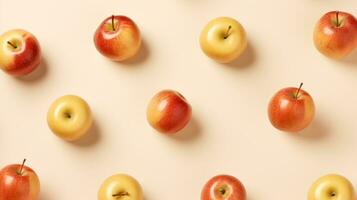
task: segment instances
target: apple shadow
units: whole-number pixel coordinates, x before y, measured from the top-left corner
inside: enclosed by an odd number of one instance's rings
[[[198,121],[193,117],[189,123],[183,130],[176,134],[170,135],[168,136],[171,138],[177,141],[183,142],[194,141],[198,139],[201,135],[202,133],[202,129]]]
[[[50,197],[51,195],[45,191],[47,191],[48,190],[41,189],[38,200],[50,200],[51,198]],[[42,183],[41,186],[42,188]]]
[[[101,138],[100,129],[95,121],[94,120],[90,129],[86,135],[82,138],[77,141],[72,142],[74,145],[82,147],[87,147],[92,146],[99,142]]]
[[[316,140],[321,140],[329,136],[329,130],[325,123],[322,122],[319,118],[315,118],[309,126],[305,129],[294,135],[295,136],[299,138],[311,140],[315,141]]]
[[[28,83],[33,83],[39,81],[45,77],[45,76],[48,72],[48,65],[46,59],[42,57],[41,59],[41,63],[40,64],[34,71],[27,75],[18,77],[16,78],[20,81],[22,81]]]
[[[119,63],[125,66],[135,66],[139,65],[143,63],[149,58],[150,54],[149,48],[147,43],[146,40],[142,39],[141,47],[140,48],[138,53],[132,58],[125,61],[122,61]]]
[[[347,57],[342,60],[343,63],[350,65],[357,66],[357,49],[356,49],[352,52],[351,53],[351,54],[347,56]]]
[[[232,68],[241,69],[246,68],[250,66],[255,62],[256,58],[256,53],[252,45],[248,42],[246,50],[244,51],[242,55],[233,61],[229,63],[223,64],[224,65]]]

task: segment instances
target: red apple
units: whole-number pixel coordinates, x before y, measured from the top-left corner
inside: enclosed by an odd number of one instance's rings
[[[201,200],[246,200],[246,191],[243,184],[236,178],[232,176],[228,175],[219,175],[210,179],[205,185],[201,193]]]
[[[0,36],[0,68],[6,72],[12,75],[17,76],[21,76],[29,74],[33,71],[39,66],[41,58],[41,52],[39,43],[35,36],[25,30],[15,29],[6,32]]]
[[[0,171],[0,200],[37,200],[39,195],[40,189],[40,182],[38,177],[34,171],[30,168],[24,165],[26,160],[25,159],[21,165],[16,164],[12,165],[8,165]]]
[[[138,27],[133,20],[125,16],[114,16],[106,18],[100,25],[97,29],[94,36],[94,42],[97,49],[100,53],[109,58],[115,61],[123,61],[128,59],[132,57],[139,51],[141,44],[141,38],[140,31]]]
[[[332,58],[339,59],[344,57],[348,55],[352,50],[356,48],[357,44],[357,19],[352,15],[345,12],[333,11],[325,14],[317,23],[315,27],[314,34],[314,42],[317,49],[323,54],[327,56]]]
[[[168,134],[172,134],[177,132],[182,129],[187,125],[191,118],[192,112],[191,107],[185,98],[179,93],[175,91],[171,90],[163,90],[154,96],[151,100],[148,106],[147,111],[147,118],[150,125],[158,131],[164,133]]]
[[[303,129],[309,125],[313,119],[315,113],[315,109],[314,102],[311,96],[305,91],[301,89],[303,84],[301,83],[299,88],[290,87],[282,89],[275,94],[270,101],[268,109],[268,113],[270,121],[274,127],[280,130],[290,132],[297,132]]]

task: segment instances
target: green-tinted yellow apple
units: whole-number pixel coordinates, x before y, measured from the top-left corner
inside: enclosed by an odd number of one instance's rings
[[[315,181],[310,188],[309,192],[308,193],[308,200],[355,200],[355,196],[353,186],[349,180],[342,176],[334,174],[330,174],[322,177]]]
[[[206,55],[215,60],[222,63],[227,63],[232,61],[241,55],[246,48],[247,44],[246,32],[243,27],[239,22],[232,18],[226,17],[221,17],[214,19],[207,24],[202,31],[200,37],[200,44],[201,48]]]
[[[72,95],[68,95],[59,98],[53,102],[48,111],[47,118],[48,124],[53,133],[54,133],[61,138],[69,141],[73,141],[78,139],[85,135],[91,126],[92,122],[91,110],[88,104],[81,98],[77,96]]]

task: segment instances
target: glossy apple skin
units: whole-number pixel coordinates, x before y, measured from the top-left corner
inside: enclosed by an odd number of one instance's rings
[[[308,193],[308,200],[355,200],[355,194],[352,183],[347,179],[344,177],[340,175],[334,174],[330,174],[322,177],[315,181],[311,186]]]
[[[320,52],[328,57],[336,59],[340,59],[348,55],[352,51],[356,48],[357,44],[357,19],[352,15],[348,13],[344,12],[333,11],[325,14],[317,23],[315,27],[313,39],[316,47]],[[336,25],[337,13],[341,24],[338,28],[337,23]]]
[[[67,95],[59,98],[54,101],[50,107],[47,114],[47,121],[49,126],[53,133],[63,139],[70,141],[74,141],[79,139],[83,137],[87,133],[90,128],[92,124],[92,116],[90,108],[86,101],[79,97],[74,95]]]
[[[244,185],[236,178],[232,176],[228,175],[219,175],[210,179],[205,185],[201,193],[201,200],[246,200],[246,191]]]
[[[200,37],[200,44],[201,48],[206,55],[211,58],[221,63],[227,63],[232,61],[239,57],[243,52],[246,49],[247,43],[246,33],[243,27],[239,22],[232,18],[226,17],[220,17],[215,19],[214,19],[207,24],[202,31]],[[227,34],[227,29],[231,26],[228,37]]]
[[[40,183],[39,179],[37,175],[30,167],[24,166],[22,176],[16,173],[21,169],[21,165],[15,164],[7,166],[0,171],[0,200],[37,200],[40,192]]]
[[[97,29],[94,36],[94,42],[97,49],[101,54],[107,57],[112,60],[117,61],[123,61],[131,58],[136,55],[140,48],[141,44],[141,36],[140,31],[138,27],[133,20],[125,16],[114,16],[114,24],[115,30],[113,30],[112,25],[112,17],[109,17],[104,20]]]
[[[19,29],[15,29],[3,33],[0,37],[0,68],[9,74],[15,76],[23,76],[28,74],[35,70],[39,66],[41,58],[41,52],[40,45],[38,41],[34,35],[24,30]],[[15,48],[7,43],[10,42],[16,45],[16,48]]]
[[[173,134],[179,131],[185,127],[191,119],[192,111],[190,104],[187,101],[181,94],[176,91],[172,90],[163,90],[154,96],[149,103],[147,110],[147,119],[149,123],[153,128],[162,133],[169,134]]]
[[[143,200],[143,191],[141,187],[141,186],[137,180],[130,176],[125,174],[117,174],[107,178],[101,186],[98,193],[98,200],[116,200],[120,199],[131,200]],[[118,196],[115,195],[120,195]],[[122,195],[121,197],[119,196]]]
[[[311,96],[305,91],[301,89],[297,98],[295,98],[298,88],[291,87],[285,88],[277,92],[271,99],[268,108],[268,114],[270,121],[274,127],[280,130],[288,132],[296,132],[300,131],[305,128],[310,124],[314,117],[315,113],[315,107],[314,102]]]

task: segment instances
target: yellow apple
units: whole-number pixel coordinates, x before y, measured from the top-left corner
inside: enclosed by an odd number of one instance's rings
[[[355,200],[355,198],[353,186],[349,180],[342,176],[334,174],[330,174],[322,177],[315,181],[310,188],[309,192],[308,193],[308,200]]]
[[[219,17],[211,21],[206,25],[201,33],[200,38],[200,44],[201,48],[206,55],[215,60],[222,63],[227,63],[232,61],[241,55],[246,48],[247,44],[246,33],[243,27],[239,22],[234,19],[227,17]]]
[[[101,186],[98,193],[98,200],[116,200],[120,199],[127,200],[143,200],[143,192],[139,182],[132,177],[128,175],[124,174],[117,174],[107,178]]]
[[[68,95],[61,97],[54,101],[48,110],[47,119],[48,124],[53,133],[54,133],[61,138],[69,141],[73,141],[78,139],[85,135],[91,126],[92,122],[91,110],[88,104],[81,98],[77,96],[71,95]]]

